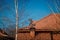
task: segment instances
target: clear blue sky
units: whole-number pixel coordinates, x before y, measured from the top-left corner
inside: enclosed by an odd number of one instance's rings
[[[56,5],[54,4],[57,3],[60,8],[60,1],[59,0],[18,0],[18,12],[20,17],[21,16],[21,17],[18,18],[21,20],[19,22],[22,22],[26,20],[27,23],[26,24],[28,24],[27,20],[28,20],[29,18],[32,18],[33,20],[39,20],[42,19],[44,17],[50,14],[51,12],[49,8],[48,5],[50,5],[56,13],[58,11],[56,10]],[[16,15],[15,15],[15,4],[14,4],[14,0],[0,0],[0,26],[2,26],[2,24],[1,24],[2,21],[6,21],[4,23],[6,23],[8,25],[9,22],[7,22],[8,19],[7,20],[4,20],[2,19],[3,17],[8,17],[10,21],[10,20],[13,21],[13,23],[15,23],[15,17]],[[23,9],[23,12],[22,12],[23,13],[23,16],[21,16],[21,12],[22,10],[21,9]],[[59,12],[60,10],[58,10]],[[21,23],[19,23],[20,25]],[[54,3],[54,2],[56,2]]]

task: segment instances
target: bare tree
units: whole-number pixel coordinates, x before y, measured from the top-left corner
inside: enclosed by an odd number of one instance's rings
[[[18,10],[18,8],[16,13],[18,13],[18,16],[15,16],[15,11],[14,11],[15,9],[13,7],[12,8],[10,4],[5,4],[5,0],[2,1],[2,0],[0,2],[4,4],[0,4],[1,6],[0,6],[0,12],[2,15],[0,18],[1,20],[0,24],[2,24],[3,27],[3,30],[5,30],[8,33],[8,35],[12,36],[13,34],[15,34],[15,32],[13,32],[13,29],[15,30],[15,26],[19,26],[20,24],[18,24],[18,21],[20,21],[23,20],[25,17],[29,16],[27,14],[24,14],[24,11],[25,11],[25,6],[26,4],[25,3],[26,3],[26,0],[21,0],[22,1],[22,8]],[[12,13],[8,13],[9,15],[12,15],[15,18],[15,17],[18,17],[16,19],[17,20],[17,24],[16,25],[14,25],[15,24],[15,21],[8,17],[8,16],[4,16],[3,14],[4,14],[4,11],[6,11],[6,10]],[[25,22],[21,23],[23,27]],[[17,5],[18,7],[19,5]],[[15,1],[15,0],[12,0]],[[24,15],[26,15],[24,16]],[[18,18],[18,20],[17,19]],[[27,1],[28,1],[28,0]],[[16,14],[17,15],[17,14]]]
[[[11,37],[14,37],[15,36],[15,32],[14,29],[15,31],[15,26],[17,25],[13,24],[10,24],[6,29],[7,34]]]

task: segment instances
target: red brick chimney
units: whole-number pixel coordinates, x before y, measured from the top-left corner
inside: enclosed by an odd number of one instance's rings
[[[31,38],[34,38],[35,36],[35,26],[34,28],[35,24],[33,24],[33,20],[31,19],[29,19],[30,23],[29,25],[30,27],[30,34]]]
[[[35,36],[35,29],[36,28],[32,27],[30,29],[30,34],[31,38],[34,38]]]

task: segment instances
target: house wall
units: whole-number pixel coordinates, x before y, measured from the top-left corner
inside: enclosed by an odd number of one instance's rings
[[[31,39],[30,34],[31,33],[18,33],[18,40],[30,40]]]
[[[51,36],[50,33],[39,33],[38,35],[37,33],[35,40],[51,40]]]
[[[60,34],[53,34],[53,40],[60,40]]]
[[[26,33],[28,32],[24,33],[18,33],[18,40],[60,40],[60,34],[59,33],[53,34],[55,33],[51,34],[49,31],[49,33],[43,32],[45,33],[41,32],[42,33],[38,32],[36,33],[34,38],[31,38],[30,33]]]

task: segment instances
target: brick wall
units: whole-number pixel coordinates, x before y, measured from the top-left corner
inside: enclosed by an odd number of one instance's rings
[[[31,38],[30,33],[26,33],[28,32],[24,33],[18,33],[18,40],[60,40],[60,34],[58,33],[52,33],[52,34],[49,32],[45,33],[47,32],[40,32],[42,33],[38,32],[37,33],[35,32],[36,33],[34,38]]]

